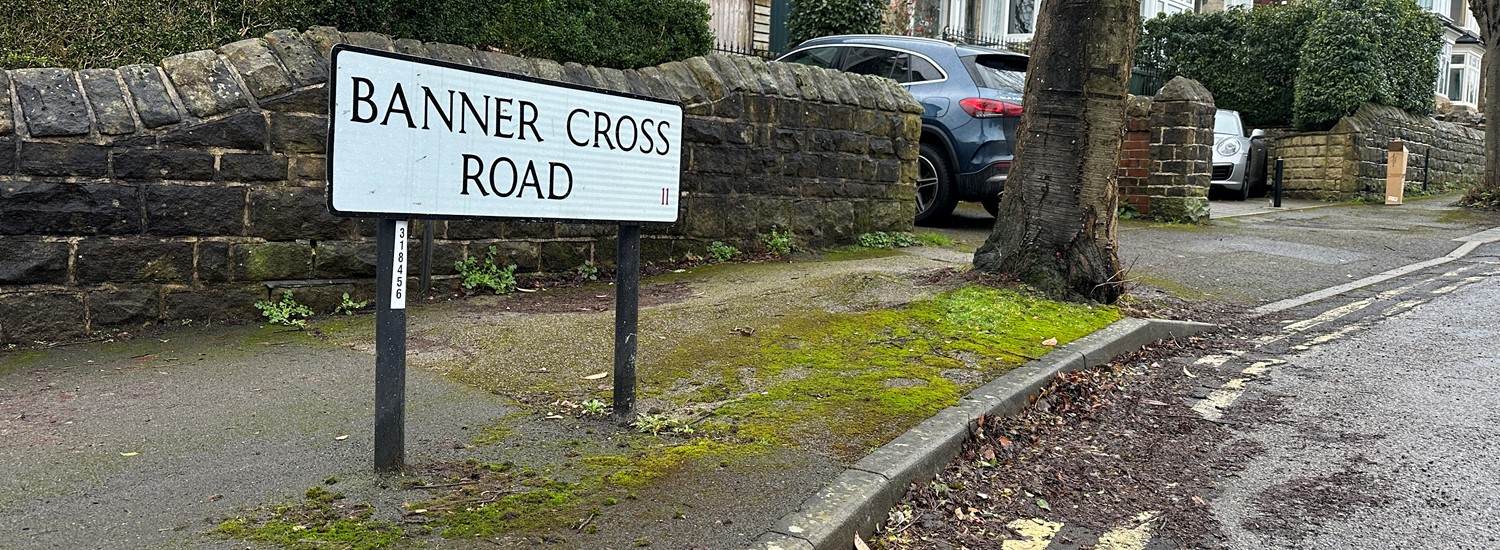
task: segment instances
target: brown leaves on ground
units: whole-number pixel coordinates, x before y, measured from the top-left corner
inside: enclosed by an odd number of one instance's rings
[[[1187,378],[1165,358],[1205,347],[1199,342],[1163,342],[1099,368],[1058,375],[1021,414],[1010,418],[980,417],[960,455],[931,482],[911,487],[903,501],[897,505],[875,542],[884,550],[1000,548],[1002,540],[1022,538],[1007,526],[1015,520],[1037,518],[1103,531],[1120,526],[1144,511],[1162,511],[1158,533],[1197,549],[1223,546],[1205,498],[1217,487],[1215,479],[1236,469],[1247,449],[1219,443],[1229,435],[1223,426],[1202,420],[1181,400],[1200,382]]]

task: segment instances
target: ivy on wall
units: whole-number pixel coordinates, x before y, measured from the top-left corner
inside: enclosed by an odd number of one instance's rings
[[[1240,111],[1248,126],[1296,126],[1303,129],[1326,129],[1367,101],[1395,106],[1417,114],[1431,114],[1441,46],[1441,29],[1435,16],[1408,0],[1306,0],[1288,4],[1204,14],[1179,14],[1148,19],[1137,49],[1136,66],[1160,70],[1166,79],[1179,74],[1199,81],[1214,94],[1218,107]]]

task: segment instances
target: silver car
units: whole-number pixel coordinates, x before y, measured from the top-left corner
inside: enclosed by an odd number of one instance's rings
[[[1247,133],[1237,111],[1218,109],[1215,117],[1213,159],[1210,196],[1235,200],[1245,200],[1253,193],[1259,195],[1265,192],[1267,177],[1267,153],[1261,130]]]

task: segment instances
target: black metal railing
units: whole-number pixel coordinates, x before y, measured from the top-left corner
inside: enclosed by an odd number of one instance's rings
[[[1153,96],[1163,87],[1166,79],[1161,71],[1157,69],[1144,67],[1133,67],[1129,84],[1129,93],[1136,95]]]
[[[940,37],[943,40],[958,43],[1004,49],[1021,53],[1028,53],[1031,46],[1031,39],[1014,38],[1001,35],[993,35],[966,30],[962,30],[945,27],[942,31]]]
[[[780,56],[784,52],[779,52],[766,49],[762,49],[746,46],[742,44],[716,43],[712,50],[716,53],[721,53],[759,57],[769,60]]]

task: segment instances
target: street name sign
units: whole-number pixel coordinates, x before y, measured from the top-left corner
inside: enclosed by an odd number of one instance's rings
[[[340,44],[332,49],[327,147],[327,199],[329,211],[340,216],[377,217],[375,410],[374,417],[374,462],[377,470],[398,471],[404,463],[404,425],[408,218],[465,219],[483,218],[618,223],[615,325],[614,414],[622,421],[634,414],[637,349],[640,222],[675,222],[679,215],[682,109],[677,103],[642,96],[552,82],[444,62]]]
[[[374,217],[411,216],[427,218],[501,218],[628,222],[674,222],[678,216],[682,114],[680,105],[653,98],[551,82],[388,52],[340,45],[333,51],[328,159],[329,207],[337,214]]]

